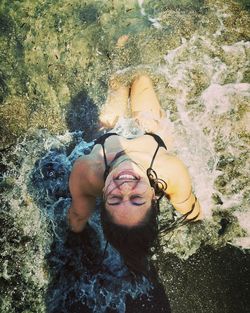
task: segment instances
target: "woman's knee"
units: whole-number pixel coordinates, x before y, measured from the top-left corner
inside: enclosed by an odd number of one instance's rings
[[[148,87],[152,87],[153,85],[151,78],[147,75],[141,75],[137,76],[133,81],[132,84],[132,88],[136,88],[140,87],[141,88]]]

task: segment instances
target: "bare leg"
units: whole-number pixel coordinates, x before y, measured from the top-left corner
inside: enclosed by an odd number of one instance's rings
[[[122,85],[116,81],[111,79],[106,102],[100,114],[99,118],[101,126],[105,127],[110,128],[114,127],[117,121],[120,117],[126,117],[128,113],[128,103],[129,91],[129,87]]]
[[[131,105],[132,117],[136,118],[137,122],[147,131],[152,132],[156,132],[159,126],[159,122],[162,118],[164,116],[164,112],[161,108],[153,87],[153,83],[149,77],[145,75],[141,75],[135,79],[132,85],[130,97],[131,97]]]

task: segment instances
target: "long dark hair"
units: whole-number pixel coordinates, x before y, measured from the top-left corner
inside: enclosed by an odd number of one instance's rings
[[[150,266],[148,261],[148,257],[150,254],[150,249],[154,244],[157,238],[158,234],[157,216],[158,210],[158,206],[156,201],[152,199],[151,206],[145,215],[142,221],[135,226],[130,227],[114,223],[112,217],[108,211],[105,207],[105,204],[101,212],[101,221],[105,237],[112,246],[120,253],[123,258],[125,263],[129,269],[131,271],[136,275],[142,274],[147,277],[150,277]]]

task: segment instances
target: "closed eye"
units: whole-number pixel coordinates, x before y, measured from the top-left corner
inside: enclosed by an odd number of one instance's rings
[[[117,205],[121,203],[122,199],[122,197],[118,196],[112,196],[108,198],[108,200],[107,204],[110,205]]]
[[[132,205],[139,206],[145,205],[146,201],[144,201],[143,197],[136,195],[134,195],[130,197],[130,201]],[[119,196],[113,196],[108,198],[107,204],[113,206],[121,204],[123,198]]]
[[[146,203],[144,200],[144,198],[138,195],[134,195],[130,197],[130,200],[133,205],[140,206]]]
[[[145,204],[146,202],[139,203],[133,202],[131,203],[136,206],[141,206]]]

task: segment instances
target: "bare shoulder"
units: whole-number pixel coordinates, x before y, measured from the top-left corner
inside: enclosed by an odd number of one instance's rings
[[[166,169],[167,167],[168,171],[172,171],[176,172],[177,171],[181,171],[186,170],[186,167],[182,160],[180,159],[176,156],[171,154],[166,153],[161,155],[159,161],[162,163],[164,163]]]
[[[90,164],[93,162],[89,157],[90,156],[86,155],[79,158],[74,162],[72,170],[72,173],[76,173],[76,174],[80,175],[88,169],[89,169]]]
[[[163,179],[167,182],[168,188],[168,193],[170,193],[174,192],[177,188],[179,189],[190,184],[190,175],[189,175],[187,167],[185,165],[177,156],[168,154],[167,153],[161,155],[157,163],[157,167],[156,169],[159,174],[159,177]]]
[[[88,170],[89,160],[85,156],[79,158],[74,162],[70,176],[69,182],[70,186],[70,189],[75,190],[79,189],[84,190],[82,188],[87,178],[88,174]]]
[[[71,191],[87,195],[95,195],[99,192],[100,186],[102,183],[101,177],[102,168],[102,164],[98,160],[94,159],[89,155],[86,155],[76,160],[73,166],[70,176],[69,183]]]

